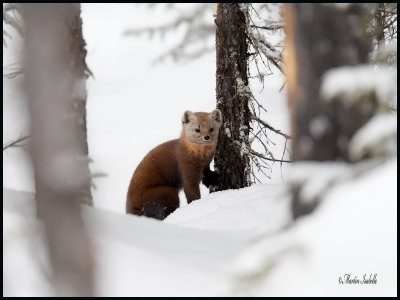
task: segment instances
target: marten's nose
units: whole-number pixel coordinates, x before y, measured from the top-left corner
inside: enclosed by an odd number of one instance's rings
[[[208,141],[210,138],[210,136],[204,136],[204,140]]]

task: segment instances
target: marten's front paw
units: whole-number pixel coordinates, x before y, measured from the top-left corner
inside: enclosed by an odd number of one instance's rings
[[[206,187],[210,187],[212,185],[217,185],[219,177],[219,174],[216,172],[212,171],[208,169],[206,169],[205,171],[204,169],[203,175],[202,182]]]

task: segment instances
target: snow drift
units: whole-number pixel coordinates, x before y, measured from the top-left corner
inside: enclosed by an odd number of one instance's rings
[[[263,296],[321,296],[326,295],[379,296],[395,296],[397,292],[397,227],[396,160],[392,160],[352,180],[342,182],[329,190],[314,213],[295,222],[291,221],[290,208],[290,198],[285,186],[262,184],[239,190],[231,190],[211,194],[189,205],[180,208],[164,221],[153,220],[145,217],[129,216],[90,207],[84,207],[84,219],[90,231],[95,250],[97,296],[236,296],[240,295]],[[3,189],[3,254],[4,296],[34,296],[53,295],[46,276],[48,266],[41,225],[36,219],[32,194]],[[347,273],[351,279],[376,276],[377,284],[352,284],[339,282]]]

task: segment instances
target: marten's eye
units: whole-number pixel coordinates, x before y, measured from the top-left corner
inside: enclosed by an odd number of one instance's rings
[[[211,134],[214,130],[213,128],[210,128],[210,129]]]
[[[197,133],[201,132],[200,131],[200,129],[196,128],[195,131]]]

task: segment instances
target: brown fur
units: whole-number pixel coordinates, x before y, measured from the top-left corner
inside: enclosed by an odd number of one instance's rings
[[[143,159],[136,169],[131,179],[128,191],[126,205],[126,212],[137,215],[144,215],[159,219],[163,219],[179,207],[179,190],[183,188],[188,202],[189,203],[200,198],[200,192],[199,185],[206,168],[209,172],[209,165],[214,155],[218,136],[218,132],[221,120],[216,125],[215,120],[210,120],[210,113],[194,113],[189,112],[195,119],[183,121],[183,130],[179,139],[172,140],[162,144],[151,150]],[[204,141],[200,143],[190,141],[185,134],[192,134],[192,128],[200,127],[201,132],[195,134],[197,139],[211,134],[209,128],[213,124],[214,130],[209,141]]]

